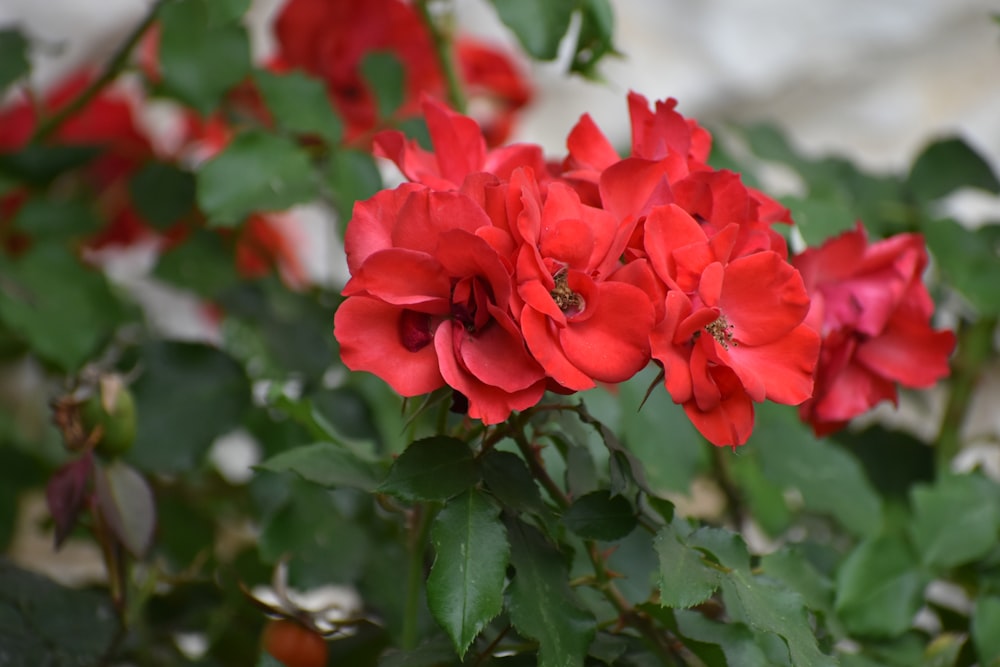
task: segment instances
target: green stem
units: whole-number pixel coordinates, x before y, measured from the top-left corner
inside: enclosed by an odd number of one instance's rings
[[[85,107],[101,90],[118,77],[128,64],[129,57],[132,51],[156,19],[159,7],[165,0],[158,0],[152,5],[148,14],[134,29],[114,54],[101,75],[69,103],[47,118],[40,122],[31,138],[32,143],[42,142],[55,132],[68,119]]]
[[[424,579],[424,564],[425,550],[429,529],[434,512],[429,505],[423,504],[414,507],[409,518],[409,533],[408,548],[409,552],[402,636],[402,649],[411,650],[416,647],[421,586]]]
[[[568,508],[571,503],[566,494],[552,478],[545,469],[536,450],[531,444],[524,433],[522,419],[527,413],[522,413],[516,420],[512,420],[510,433],[522,454],[532,475],[546,490],[554,502],[562,509]]]
[[[993,353],[993,335],[998,323],[997,317],[987,317],[971,323],[964,321],[960,324],[957,334],[957,351],[952,363],[950,390],[937,442],[936,466],[938,475],[945,473],[950,467],[951,462],[961,448],[961,431],[972,395],[977,385],[984,366]]]
[[[467,105],[452,46],[453,36],[453,15],[450,11],[442,17],[436,19],[432,14],[429,7],[431,0],[418,0],[415,4],[430,34],[437,59],[445,77],[449,102],[454,109],[461,113],[465,113]]]

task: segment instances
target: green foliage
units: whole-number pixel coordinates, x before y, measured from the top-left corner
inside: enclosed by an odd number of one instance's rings
[[[193,211],[195,206],[195,178],[191,173],[170,164],[159,162],[149,162],[132,176],[129,182],[129,193],[139,214],[154,226],[160,229],[165,229]]]
[[[555,0],[551,2],[539,3],[528,0],[491,0],[501,20],[516,36],[523,47],[532,57],[542,60],[551,60],[557,57],[559,44],[569,27],[573,12],[576,7],[576,0]]]
[[[252,130],[238,136],[218,155],[201,166],[197,175],[197,202],[213,226],[232,227],[239,225],[248,215],[258,211],[279,211],[308,200],[315,195],[314,173],[307,155],[291,141],[273,134]]]
[[[0,92],[4,91],[10,86],[26,75],[30,69],[30,64],[27,57],[28,41],[22,32],[13,28],[5,28],[0,31]]]
[[[379,490],[408,500],[444,501],[463,492],[478,481],[478,473],[471,450],[465,443],[455,438],[436,436],[414,442],[395,460]]]
[[[396,56],[390,52],[379,52],[375,51],[366,55],[360,66],[361,73],[372,90],[376,100],[379,118],[389,118],[403,104],[405,92],[405,72],[402,64]]]
[[[258,69],[254,74],[254,78],[263,96],[268,108],[279,126],[291,133],[309,136],[319,136],[332,145],[340,141],[343,129],[342,122],[334,110],[322,83],[300,72],[293,72],[281,75]]]

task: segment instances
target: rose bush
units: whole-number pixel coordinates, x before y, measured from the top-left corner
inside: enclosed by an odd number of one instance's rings
[[[563,59],[568,71],[594,77],[601,57],[616,52],[610,3],[493,3],[524,53],[500,50],[457,33],[447,2],[285,0],[269,22],[274,50],[251,49],[241,1],[159,0],[109,62],[39,91],[30,82],[27,37],[0,29],[0,86],[11,88],[0,114],[0,538],[0,664],[205,665],[341,664],[416,667],[435,665],[757,665],[883,667],[992,664],[1000,658],[1000,607],[994,563],[1000,527],[1000,492],[970,425],[995,360],[997,225],[971,229],[941,217],[943,199],[966,185],[1000,193],[990,164],[958,138],[931,142],[906,174],[871,174],[843,160],[803,157],[771,128],[710,132],[664,91],[629,92],[621,107],[632,135],[617,147],[588,115],[566,121],[565,152],[549,156],[534,142],[508,142],[535,93],[524,58]],[[760,161],[781,162],[801,179],[797,196],[774,198],[759,185]],[[927,419],[903,431],[869,413],[886,401]],[[53,541],[62,557],[88,552],[97,575],[63,584],[81,563],[48,565]],[[317,254],[337,270],[316,272]]]

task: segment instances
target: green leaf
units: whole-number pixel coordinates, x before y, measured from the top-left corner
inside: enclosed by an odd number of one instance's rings
[[[936,220],[925,223],[922,229],[929,247],[945,280],[966,297],[981,315],[990,316],[1000,314],[1000,301],[996,297],[995,285],[1000,284],[1000,257],[997,252],[1000,245],[1000,229],[992,225],[970,230],[951,220]]]
[[[331,488],[343,487],[354,488],[369,492],[375,491],[385,476],[383,469],[375,463],[363,460],[339,446],[329,443],[317,443],[298,447],[278,454],[258,465],[260,469],[275,472],[292,471],[307,481]]]
[[[156,508],[152,490],[144,478],[133,468],[120,460],[116,460],[109,465],[95,465],[95,479],[94,483],[100,514],[120,543],[136,558],[141,558],[151,546],[156,525]]]
[[[168,163],[152,161],[145,165],[130,178],[129,185],[129,192],[138,213],[156,228],[165,229],[177,222],[183,217],[193,211],[195,204],[195,178],[193,174]]]
[[[0,175],[35,186],[44,186],[63,173],[86,164],[100,152],[99,148],[92,146],[47,146],[31,144],[15,152],[0,154]]]
[[[572,531],[583,538],[610,541],[618,540],[629,534],[637,524],[637,514],[629,501],[621,495],[611,496],[608,490],[598,490],[577,498],[562,516],[563,523]]]
[[[482,470],[484,482],[489,490],[505,507],[517,511],[538,514],[545,514],[546,510],[540,491],[525,462],[514,453],[492,449],[482,459]]]
[[[461,440],[444,436],[435,436],[412,442],[395,461],[390,469],[387,477],[378,490],[407,500],[440,501],[453,497],[472,487],[478,480],[478,473],[471,449]]]
[[[487,496],[475,491],[470,491],[450,500],[436,518],[431,530],[431,538],[436,556],[427,581],[427,602],[433,616],[449,635],[460,658],[464,656],[473,640],[502,609],[503,592],[510,549],[503,524],[499,520],[499,509]]]
[[[68,372],[76,371],[97,354],[104,343],[109,340],[118,325],[124,321],[126,312],[101,273],[84,265],[64,247],[45,244],[40,245],[13,261],[0,264],[0,321],[23,339],[38,356]]]
[[[697,605],[708,599],[719,586],[721,574],[717,568],[706,564],[700,551],[691,547],[684,542],[672,526],[665,526],[657,533],[654,544],[660,563],[659,579],[660,599],[662,605],[677,608],[685,608]]]
[[[786,645],[790,663],[796,667],[831,667],[836,664],[834,660],[820,651],[801,597],[797,592],[769,578],[757,576],[751,572],[748,553],[740,535],[720,529],[702,528],[688,538],[689,545],[701,548],[714,556],[728,571],[721,577],[720,582],[726,607],[733,619],[741,621],[758,633],[775,636],[780,637]]]
[[[994,595],[977,598],[971,619],[971,634],[980,665],[987,666],[994,666],[1000,663],[1000,597]]]
[[[81,239],[97,232],[102,222],[95,213],[81,202],[44,198],[33,198],[24,203],[18,210],[13,220],[13,226],[28,235],[35,244],[42,240],[62,244],[76,244]]]
[[[168,93],[206,115],[213,111],[227,92],[246,78],[251,72],[250,46],[246,31],[239,23],[228,21],[218,22],[230,12],[212,7],[218,4],[215,0],[178,0],[160,5],[161,31],[159,51],[163,87]]]
[[[214,26],[237,22],[241,20],[250,8],[253,0],[213,0],[206,5],[208,12],[208,21],[209,25]]]
[[[331,192],[340,223],[341,234],[346,228],[347,222],[351,218],[355,202],[368,199],[382,189],[382,178],[372,155],[366,152],[347,149],[337,151],[330,159],[327,174],[327,184]]]
[[[943,197],[962,187],[979,188],[994,193],[1000,192],[1000,183],[988,162],[977,152],[960,138],[945,138],[927,145],[914,162],[908,177],[907,183],[913,195],[920,201],[926,203]]]
[[[88,665],[99,664],[115,640],[118,629],[117,616],[107,596],[92,590],[76,590],[58,585],[42,576],[19,568],[0,558],[0,658],[4,667],[37,667],[41,665]]]
[[[406,92],[405,83],[405,72],[402,64],[396,55],[391,52],[372,51],[366,54],[360,63],[360,72],[372,90],[376,99],[379,118],[389,118],[404,102]]]
[[[270,565],[290,554],[289,569],[292,586],[299,588],[313,588],[335,582],[352,582],[361,576],[372,553],[373,546],[360,518],[345,516],[344,503],[332,492],[311,484],[301,482],[292,485],[292,493],[285,503],[263,519],[258,546],[261,559]]]
[[[721,623],[710,620],[700,613],[686,610],[676,610],[675,615],[679,632],[686,639],[705,643],[718,645],[724,656],[725,662],[715,664],[745,667],[769,667],[773,665],[758,645],[757,639],[748,627],[739,623]]]
[[[797,547],[786,547],[765,555],[761,558],[760,565],[762,572],[773,579],[783,583],[800,594],[808,608],[832,616],[834,596],[834,583],[809,562]]]
[[[582,0],[579,7],[581,20],[578,40],[570,67],[570,71],[579,73],[588,78],[597,78],[596,69],[599,62],[605,55],[618,53],[613,45],[614,29],[614,12],[609,0]]]
[[[588,648],[594,636],[594,617],[583,609],[568,582],[568,570],[560,553],[548,543],[538,530],[517,520],[507,522],[511,549],[511,562],[515,569],[515,575],[511,581],[508,609],[513,624],[520,634],[539,641],[538,667],[582,667]]]
[[[143,371],[132,388],[136,400],[138,427],[135,445],[128,458],[142,470],[164,473],[177,473],[196,468],[201,462],[202,457],[217,437],[235,428],[250,404],[250,384],[242,368],[232,357],[213,347],[196,343],[159,341],[148,343],[142,348],[138,367]]]
[[[838,572],[835,608],[848,631],[864,636],[879,637],[891,637],[901,634],[909,628],[922,603],[922,594],[926,581],[925,575],[919,570],[916,558],[906,543],[895,537],[883,536],[869,539],[859,544],[845,559]]]
[[[576,0],[548,0],[544,3],[533,0],[491,0],[501,20],[516,36],[529,55],[540,60],[552,60],[557,57],[559,44],[569,27],[573,12],[576,8]]]
[[[238,283],[240,278],[236,270],[232,249],[226,246],[222,238],[218,233],[203,229],[196,229],[179,245],[164,252],[160,257],[154,270],[155,277],[179,288],[190,290],[202,297],[213,300]]]
[[[307,155],[288,139],[261,131],[250,131],[237,136],[221,153],[201,166],[198,173],[197,193],[199,205],[208,217],[210,225],[230,227],[236,226],[251,213],[279,211],[309,200],[316,194],[313,170]]]
[[[301,72],[291,72],[279,75],[265,70],[256,70],[254,76],[266,104],[279,126],[295,134],[320,136],[332,145],[340,142],[343,130],[342,122],[331,104],[325,85],[320,81],[310,77]]]
[[[924,653],[921,667],[955,667],[958,663],[958,659],[963,647],[968,639],[967,635],[954,632],[945,632],[933,638]]]
[[[794,408],[763,403],[757,410],[757,423],[748,449],[760,459],[762,470],[768,479],[785,488],[795,488],[801,493],[806,507],[812,511],[832,515],[853,533],[863,536],[877,532],[882,524],[882,504],[856,459],[840,448],[827,441],[815,439],[808,430],[797,418]]]
[[[785,499],[784,488],[765,475],[758,455],[728,457],[729,473],[741,492],[743,500],[755,520],[768,535],[779,536],[788,528],[792,520],[792,514]]]
[[[828,195],[806,198],[786,197],[780,201],[789,208],[798,228],[807,244],[811,246],[821,245],[827,239],[854,228],[858,216],[857,211],[841,198]]]
[[[1000,529],[1000,508],[998,504],[998,490],[989,480],[977,475],[944,476],[933,486],[916,486],[911,493],[914,518],[911,527],[914,543],[924,564],[945,568],[951,568],[981,558],[995,547]]]
[[[20,31],[14,28],[5,28],[0,31],[0,94],[12,84],[26,75],[30,69],[30,64],[28,58],[28,40]]]

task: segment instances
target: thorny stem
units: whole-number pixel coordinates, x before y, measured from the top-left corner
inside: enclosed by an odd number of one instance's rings
[[[971,397],[977,385],[985,363],[993,352],[993,334],[998,322],[997,317],[987,317],[972,323],[962,320],[957,333],[957,351],[952,364],[950,390],[937,443],[936,469],[939,476],[949,469],[952,460],[958,453],[961,446],[961,430]]]
[[[52,134],[67,120],[83,108],[105,87],[115,79],[127,66],[131,52],[156,20],[159,7],[165,0],[156,0],[152,5],[148,14],[134,29],[113,55],[103,72],[89,86],[70,102],[52,115],[40,122],[31,138],[32,143],[44,141]]]
[[[453,29],[454,17],[450,7],[448,12],[439,17],[435,17],[429,7],[434,0],[418,0],[415,4],[430,34],[437,59],[445,76],[449,101],[452,107],[460,113],[466,113],[466,100],[454,55],[453,44]]]
[[[570,507],[570,501],[567,495],[551,477],[545,469],[541,462],[537,451],[528,440],[523,429],[523,424],[520,418],[524,417],[526,413],[522,413],[519,417],[518,421],[514,423],[510,433],[522,454],[533,476],[546,490],[552,499],[562,510]]]
[[[417,646],[417,625],[421,587],[424,577],[424,558],[428,532],[434,512],[428,504],[419,504],[412,509],[408,517],[408,549],[409,553],[402,635],[402,648],[409,651]]]

